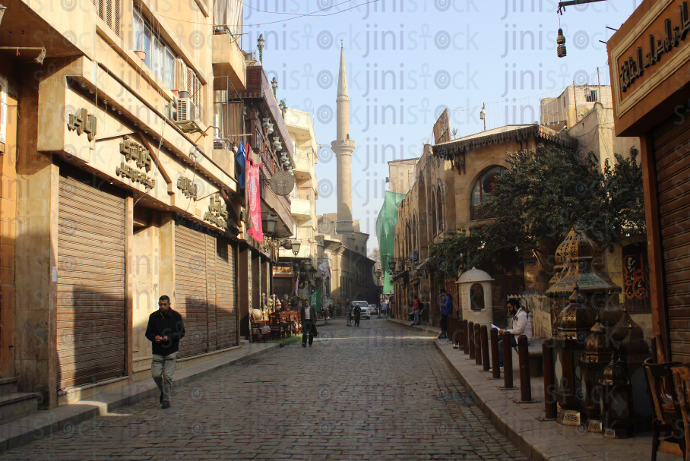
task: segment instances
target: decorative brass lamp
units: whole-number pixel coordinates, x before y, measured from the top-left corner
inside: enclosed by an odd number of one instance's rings
[[[592,328],[586,342],[584,358],[580,362],[580,367],[582,371],[582,385],[584,400],[582,407],[582,411],[588,420],[587,429],[590,432],[595,432],[599,433],[603,432],[603,425],[601,419],[601,401],[603,398],[603,388],[599,383],[603,378],[603,370],[610,363],[612,348],[606,330],[597,317],[597,322]]]
[[[598,315],[604,328],[617,318],[621,310],[612,295],[622,292],[595,264],[595,257],[600,254],[600,249],[592,239],[587,236],[583,222],[578,221],[556,251],[556,274],[550,281],[551,286],[545,293],[550,300],[553,323],[553,327],[556,382],[556,396],[560,407],[557,421],[566,425],[581,425],[580,408],[585,402],[585,393],[582,387],[582,372],[581,363],[585,360],[585,343]],[[564,306],[565,299],[570,303]]]
[[[627,378],[624,364],[621,362],[617,352],[614,353],[611,361],[604,370],[600,384],[603,388],[603,398],[601,401],[601,413],[603,417],[604,431],[604,437],[613,438],[627,438],[632,436],[633,423],[634,423],[632,407],[632,386]]]

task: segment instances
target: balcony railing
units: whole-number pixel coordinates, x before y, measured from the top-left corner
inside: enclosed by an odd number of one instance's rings
[[[294,191],[289,194],[290,198],[296,199],[307,200],[311,200],[313,194],[309,192],[304,192],[292,190]]]

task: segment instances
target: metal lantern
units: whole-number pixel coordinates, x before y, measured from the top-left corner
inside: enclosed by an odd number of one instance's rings
[[[391,274],[393,274],[395,271],[396,266],[396,262],[395,260],[391,258],[388,263],[389,269]]]
[[[603,417],[604,433],[604,437],[613,438],[627,438],[632,436],[633,432],[634,417],[631,403],[632,401],[632,386],[627,378],[625,367],[618,356],[617,352],[614,353],[611,361],[604,370],[600,384],[603,388],[603,398],[601,402],[601,413]]]
[[[264,129],[268,131],[271,124],[270,122],[270,118],[263,118],[262,121],[262,125]]]
[[[557,57],[562,58],[566,56],[566,50],[565,41],[566,41],[561,28],[558,29],[557,44]]]
[[[297,241],[293,242],[292,243],[292,251],[295,257],[296,257],[299,252],[301,247],[301,243]]]
[[[603,377],[603,371],[610,361],[612,348],[606,330],[597,317],[597,322],[591,330],[586,342],[584,358],[580,360],[580,367],[582,371],[582,384],[584,399],[582,406],[582,411],[587,419],[587,431],[601,433],[603,425],[601,419],[601,402],[603,398],[603,387],[599,384]]]
[[[269,122],[267,130],[267,134],[271,135],[274,131],[274,124],[270,123]]]
[[[267,235],[273,235],[275,232],[276,225],[277,221],[277,219],[271,215],[267,215],[264,219],[263,217],[263,224],[262,222],[264,233]]]

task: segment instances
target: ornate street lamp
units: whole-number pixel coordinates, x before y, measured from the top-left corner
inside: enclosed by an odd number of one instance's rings
[[[557,44],[557,56],[560,58],[566,57],[566,50],[565,41],[566,41],[561,28],[558,29]]]
[[[276,218],[269,214],[262,220],[263,222],[263,228],[265,235],[272,236],[275,232],[275,231],[277,220]]]
[[[292,251],[295,257],[297,256],[299,252],[301,247],[301,243],[297,241],[292,243]]]
[[[388,263],[388,268],[389,274],[393,275],[395,271],[396,267],[396,263],[395,259],[391,258]]]
[[[265,42],[263,34],[260,34],[260,35],[257,41],[257,45],[259,52],[260,61],[262,64],[263,51]]]
[[[480,113],[480,120],[484,121],[483,122],[483,128],[484,132],[486,129],[486,116],[485,109],[485,105],[484,102],[481,110]]]

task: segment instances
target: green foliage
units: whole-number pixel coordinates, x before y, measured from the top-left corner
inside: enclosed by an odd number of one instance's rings
[[[536,151],[508,153],[509,169],[501,174],[493,185],[492,192],[481,206],[494,218],[492,222],[470,232],[464,229],[459,229],[441,242],[430,245],[430,253],[439,279],[455,277],[461,271],[494,260],[503,249],[516,248],[520,253],[532,250],[541,251],[540,245],[557,245],[565,238],[576,220],[582,220],[589,234],[603,245],[619,241],[627,235],[645,233],[645,220],[641,168],[635,163],[636,152],[632,151],[629,159],[616,155],[617,163],[612,167],[607,164],[602,172],[592,152],[582,159],[567,150],[539,145]]]

